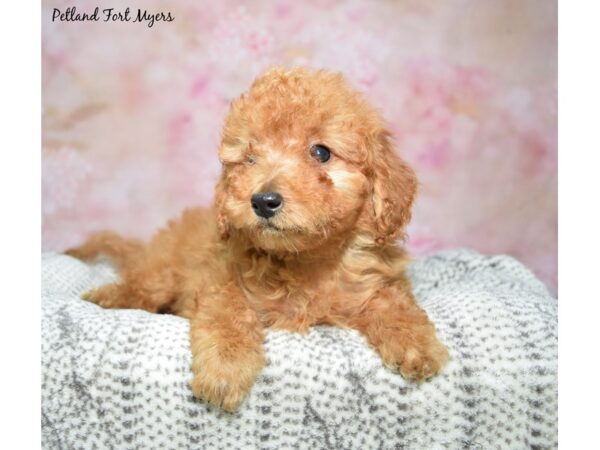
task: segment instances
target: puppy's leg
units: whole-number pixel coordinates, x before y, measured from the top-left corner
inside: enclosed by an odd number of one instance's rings
[[[261,325],[255,313],[249,306],[243,293],[234,283],[230,283],[219,291],[214,293],[200,294],[197,299],[197,311],[190,321],[193,379],[191,384],[194,395],[226,410],[232,412],[236,410],[250,390],[257,376],[265,365],[262,342],[264,338]]]
[[[141,309],[151,312],[156,312],[165,308],[175,300],[176,296],[175,287],[176,283],[172,272],[167,268],[154,265],[145,265],[144,267],[132,269],[125,272],[122,277],[122,281],[102,286],[87,292],[83,294],[83,298],[105,308]]]
[[[87,242],[80,246],[64,252],[69,255],[85,261],[91,261],[101,254],[106,255],[117,267],[121,275],[121,281],[99,287],[83,294],[83,298],[106,308],[143,309],[152,312],[156,312],[165,307],[175,299],[175,290],[176,282],[172,269],[173,265],[167,256],[167,250],[155,251],[149,246],[145,246],[139,241],[126,239],[112,232],[102,232],[92,236]]]
[[[438,339],[433,325],[425,313],[416,303],[408,287],[401,286],[381,289],[372,297],[368,301],[360,313],[349,319],[351,325],[365,335],[370,343],[379,353],[384,363],[389,367],[400,372],[406,379],[421,380],[430,378],[441,370],[449,358],[449,354],[446,348]]]

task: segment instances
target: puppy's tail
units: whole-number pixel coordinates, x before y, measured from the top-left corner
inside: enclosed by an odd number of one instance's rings
[[[124,238],[112,232],[101,232],[93,235],[83,245],[68,250],[64,253],[84,261],[91,261],[97,258],[101,254],[105,255],[119,268],[121,268],[129,263],[133,259],[140,254],[143,248],[143,244],[139,241]]]

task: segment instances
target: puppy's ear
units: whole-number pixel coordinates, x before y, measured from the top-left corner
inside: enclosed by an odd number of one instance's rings
[[[368,163],[372,184],[371,199],[372,203],[370,227],[377,244],[382,245],[399,237],[411,218],[411,209],[417,188],[417,180],[413,171],[395,152],[392,146],[389,132],[381,128],[368,139]]]
[[[225,214],[223,205],[225,200],[225,186],[226,180],[224,175],[222,174],[220,179],[216,187],[215,192],[215,206],[217,225],[218,231],[220,236],[222,240],[227,240],[230,236],[230,228],[229,223]]]

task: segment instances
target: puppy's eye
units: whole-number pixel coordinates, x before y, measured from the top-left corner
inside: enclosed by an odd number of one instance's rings
[[[310,155],[314,158],[323,163],[329,160],[331,156],[331,152],[330,151],[326,146],[319,144],[317,144],[312,147],[310,151]]]

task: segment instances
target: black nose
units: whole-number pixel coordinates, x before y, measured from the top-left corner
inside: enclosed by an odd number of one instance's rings
[[[262,192],[254,194],[251,198],[252,207],[256,215],[265,218],[269,218],[275,215],[281,208],[283,203],[283,199],[281,195],[275,192]]]

